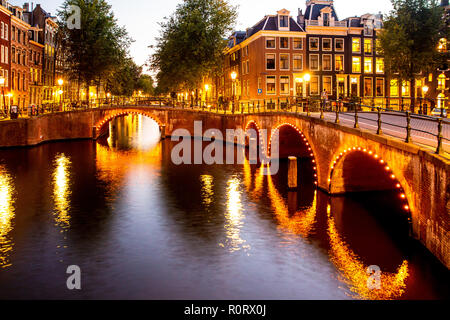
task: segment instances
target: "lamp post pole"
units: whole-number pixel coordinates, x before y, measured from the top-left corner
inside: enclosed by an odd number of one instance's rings
[[[232,114],[236,113],[235,112],[235,82],[237,78],[237,74],[234,70],[231,74],[232,84],[232,99],[233,97],[232,106]]]
[[[4,110],[8,110],[6,108],[6,102],[4,89],[5,83],[5,79],[4,77],[0,77],[0,84],[2,87],[3,104],[3,105]]]
[[[66,111],[64,110],[63,99],[63,92],[62,88],[63,88],[64,81],[63,79],[59,79],[58,82],[58,84],[60,88],[58,92],[60,96],[60,100],[61,108],[62,111]]]

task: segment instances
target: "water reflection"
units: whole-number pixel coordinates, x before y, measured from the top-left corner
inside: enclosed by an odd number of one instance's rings
[[[214,185],[214,180],[212,176],[210,175],[202,175],[200,178],[202,185],[202,200],[205,207],[208,207],[213,203],[214,199],[214,193],[213,189]]]
[[[227,192],[226,215],[225,213],[226,222],[225,227],[227,239],[226,244],[227,249],[231,252],[238,251],[242,249],[250,249],[250,246],[241,237],[241,230],[244,224],[243,221],[244,218],[243,213],[243,208],[241,198],[242,197],[240,189],[240,179],[237,177],[232,177],[227,184]]]
[[[15,191],[13,185],[12,178],[3,166],[0,166],[0,267],[4,268],[12,266],[9,260],[9,256],[13,249],[14,244],[9,235],[13,228],[12,223],[13,218],[14,220],[15,214],[14,204],[15,200],[14,195]]]
[[[349,286],[350,290],[356,295],[352,298],[357,298],[371,300],[387,300],[398,299],[405,293],[406,285],[406,281],[408,277],[408,263],[405,259],[395,274],[384,272],[381,274],[380,285],[380,289],[370,289],[369,282],[370,273],[367,272],[369,265],[365,265],[362,260],[346,243],[341,237],[336,227],[334,219],[331,215],[331,205],[327,207],[328,218],[328,233],[330,241],[330,259],[340,272],[340,280]]]
[[[311,206],[309,208],[295,212],[292,216],[289,213],[289,208],[285,201],[277,190],[273,182],[272,176],[268,174],[268,179],[269,197],[280,227],[296,235],[300,235],[306,238],[310,236],[316,221],[317,203],[317,190],[314,194],[314,199]],[[292,206],[294,210],[297,210],[295,201]],[[296,192],[293,196],[294,200],[297,196]]]
[[[55,211],[56,209],[55,218],[56,224],[64,230],[67,230],[70,226],[70,197],[71,193],[70,186],[70,167],[71,163],[70,159],[63,154],[61,154],[56,156],[55,163],[55,169],[53,175],[53,197],[55,204]]]

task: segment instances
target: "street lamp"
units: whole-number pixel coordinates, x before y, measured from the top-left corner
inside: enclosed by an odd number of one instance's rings
[[[233,99],[232,104],[232,112],[234,115],[235,109],[235,82],[237,78],[237,72],[233,71],[232,70],[230,77],[231,75],[232,83],[232,95]]]

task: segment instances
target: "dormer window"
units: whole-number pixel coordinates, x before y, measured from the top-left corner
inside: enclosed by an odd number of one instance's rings
[[[284,16],[279,16],[279,27],[282,28],[289,28],[289,16],[282,15]]]

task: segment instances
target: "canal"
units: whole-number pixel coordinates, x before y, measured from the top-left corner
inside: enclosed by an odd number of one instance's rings
[[[287,163],[282,162],[280,172],[274,176],[264,176],[260,165],[173,165],[170,153],[176,142],[159,140],[159,128],[151,119],[141,116],[125,116],[110,124],[110,136],[97,141],[76,141],[48,143],[37,147],[0,150],[0,299],[381,299],[450,299],[449,272],[424,247],[408,236],[409,227],[397,196],[389,192],[382,192],[331,198],[313,187],[313,170],[307,162],[299,161],[299,189],[294,193],[287,189]],[[67,267],[75,264],[81,268],[81,290],[69,291],[66,286]],[[381,271],[380,277],[373,275],[371,284],[379,285],[378,289],[369,289],[367,269],[376,266]]]

